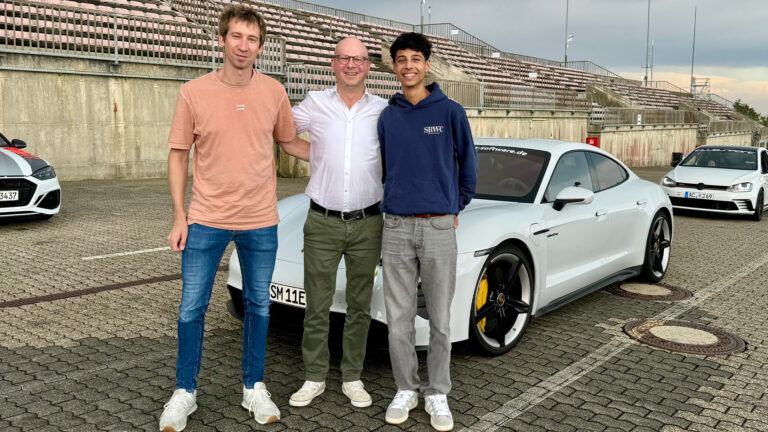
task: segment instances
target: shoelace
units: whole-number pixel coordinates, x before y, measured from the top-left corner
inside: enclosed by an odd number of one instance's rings
[[[254,389],[255,393],[254,392],[254,397],[250,400],[248,408],[249,414],[255,410],[254,405],[258,398],[260,403],[265,403],[271,400],[271,393],[266,390]]]
[[[392,403],[393,406],[398,408],[405,407],[410,408],[410,401],[411,397],[409,393],[403,392],[398,392],[395,396]]]
[[[430,398],[430,403],[432,407],[433,413],[437,415],[450,415],[450,411],[446,399],[438,397]]]
[[[190,403],[190,399],[181,394],[177,394],[172,396],[170,400],[164,406],[164,408],[172,407],[173,409],[178,410],[182,409],[183,410],[188,410]]]

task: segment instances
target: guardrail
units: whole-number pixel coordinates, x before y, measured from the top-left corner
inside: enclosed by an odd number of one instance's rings
[[[52,54],[58,56],[104,60],[116,63],[128,61],[132,62],[213,68],[222,63],[224,50],[218,45],[218,37],[209,27],[184,21],[180,16],[179,21],[135,16],[126,14],[110,13],[91,8],[78,8],[30,1],[10,0],[0,0],[0,51],[30,54]],[[266,74],[283,74],[285,66],[285,41],[281,38],[267,37],[264,51],[255,65]]]

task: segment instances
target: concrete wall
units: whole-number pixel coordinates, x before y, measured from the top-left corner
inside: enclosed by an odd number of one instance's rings
[[[554,111],[508,110],[502,109],[486,109],[482,110],[468,109],[467,114],[474,136],[481,137],[516,138],[542,138],[581,142],[585,142],[587,135],[587,124],[588,112]]]
[[[671,161],[673,152],[688,153],[697,146],[697,132],[698,126],[694,124],[686,125],[671,125],[636,125],[604,126],[598,133],[590,133],[590,136],[600,136],[600,147],[616,156],[629,166],[638,167],[667,166]]]
[[[709,133],[700,141],[701,145],[716,145],[739,146],[752,146],[752,131],[741,131],[739,132]]]
[[[0,84],[0,131],[10,139],[18,138],[27,142],[29,151],[42,157],[54,166],[61,180],[116,178],[145,178],[166,176],[167,166],[167,137],[179,88],[186,80],[208,73],[207,69],[124,63],[110,71],[110,62],[42,56],[7,54],[1,58]],[[152,79],[138,78],[144,76]]]

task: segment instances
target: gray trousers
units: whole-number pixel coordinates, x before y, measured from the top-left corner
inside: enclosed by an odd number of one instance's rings
[[[398,390],[420,391],[424,394],[446,394],[451,390],[450,369],[450,309],[455,289],[457,250],[453,215],[425,218],[407,217],[385,214],[382,242],[383,276],[386,312],[389,334],[389,349],[394,377]],[[420,278],[429,317],[430,333],[427,358],[429,385],[422,385],[418,375],[418,361],[415,349],[415,334],[414,321],[417,311],[417,286]]]

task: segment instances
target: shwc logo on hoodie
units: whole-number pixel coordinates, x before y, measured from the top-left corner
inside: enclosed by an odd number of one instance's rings
[[[428,126],[424,127],[424,133],[430,135],[436,135],[441,134],[444,132],[444,128],[441,124],[436,126]]]

